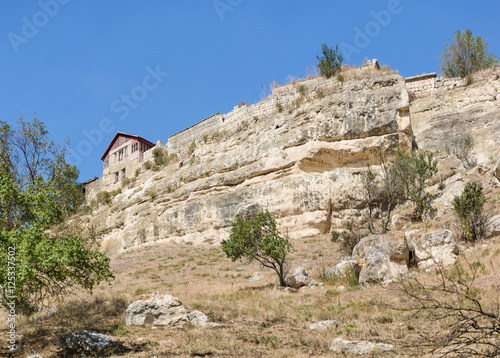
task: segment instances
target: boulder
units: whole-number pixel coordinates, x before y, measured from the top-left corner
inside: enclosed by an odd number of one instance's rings
[[[409,257],[409,251],[404,232],[390,232],[383,235],[376,235],[363,238],[355,247],[353,251],[353,257],[355,261],[355,269],[359,276],[359,282],[361,286],[370,283],[377,283],[386,284],[400,279],[408,273]]]
[[[133,325],[142,325],[165,326],[174,325],[184,321],[188,320],[187,312],[182,303],[178,298],[168,295],[163,295],[159,293],[153,293],[140,296],[139,300],[129,305],[126,311],[126,323],[128,326]]]
[[[346,270],[349,269],[354,269],[355,260],[350,256],[344,256],[338,264],[333,267],[332,267],[325,272],[325,275],[328,279],[332,279],[334,277],[345,277],[346,275]]]
[[[328,320],[324,321],[321,321],[316,323],[310,324],[309,328],[312,330],[317,329],[321,329],[326,328],[337,323],[337,321],[333,320]]]
[[[330,346],[330,350],[334,351],[334,352],[360,355],[385,351],[393,350],[394,346],[390,344],[380,343],[375,343],[367,341],[353,341],[345,340],[341,338],[336,338]]]
[[[286,282],[287,286],[296,289],[308,285],[309,281],[308,280],[308,274],[305,268],[301,267],[298,267],[291,276],[286,279]]]
[[[490,238],[497,235],[500,235],[500,214],[499,214],[492,217],[487,221],[486,226],[486,238]]]
[[[215,327],[220,326],[220,324],[214,323],[209,321],[208,317],[203,313],[199,311],[193,311],[189,313],[188,313],[187,317],[189,321],[190,322],[194,325],[205,327],[209,326],[210,327]]]
[[[254,272],[248,279],[248,281],[252,282],[257,281],[264,279],[264,276],[260,273],[258,272]]]
[[[114,342],[114,338],[110,336],[94,331],[90,330],[83,330],[85,331],[76,332],[71,334],[66,337],[66,344],[68,349],[73,351],[96,352],[100,352],[110,346]]]
[[[409,248],[412,253],[413,264],[420,269],[425,269],[435,264],[439,264],[445,266],[445,267],[451,265],[456,261],[459,250],[457,243],[453,234],[450,230],[434,228],[433,229],[417,230],[405,233]]]

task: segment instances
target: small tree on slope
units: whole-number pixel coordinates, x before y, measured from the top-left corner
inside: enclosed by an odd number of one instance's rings
[[[232,228],[230,238],[222,241],[222,249],[233,262],[239,259],[247,258],[251,261],[256,260],[266,267],[274,270],[278,276],[281,286],[286,286],[285,278],[287,273],[287,254],[292,250],[292,246],[286,237],[281,236],[280,232],[276,229],[276,223],[269,212],[265,211],[245,219],[238,217],[232,223]]]

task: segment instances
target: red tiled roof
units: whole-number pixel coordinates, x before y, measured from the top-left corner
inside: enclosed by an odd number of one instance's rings
[[[111,149],[115,141],[120,137],[127,137],[131,139],[135,139],[139,141],[152,147],[156,145],[151,142],[137,135],[127,133],[118,131],[108,146],[106,150],[101,158],[104,162],[104,160]]]

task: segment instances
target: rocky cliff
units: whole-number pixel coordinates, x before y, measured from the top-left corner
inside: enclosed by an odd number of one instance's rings
[[[100,204],[88,218],[88,222],[104,234],[103,248],[110,251],[119,251],[147,243],[164,240],[188,241],[195,243],[217,243],[228,236],[231,221],[237,216],[267,209],[276,217],[281,229],[293,239],[327,233],[333,228],[340,228],[345,221],[361,222],[367,213],[362,200],[360,174],[367,162],[376,163],[379,148],[390,153],[399,147],[410,148],[413,134],[422,148],[435,149],[453,141],[450,129],[458,134],[469,130],[484,139],[477,150],[478,159],[489,158],[499,146],[498,77],[488,77],[469,87],[459,81],[440,91],[429,91],[410,102],[405,78],[394,72],[364,68],[346,75],[346,80],[316,78],[300,81],[275,88],[272,95],[254,105],[236,107],[230,114],[210,116],[210,132],[200,132],[192,128],[188,131],[189,139],[175,139],[176,146],[168,149],[178,153],[178,159],[157,172],[142,170],[132,187],[124,187],[110,205]],[[181,147],[192,138],[197,145],[193,152]],[[412,84],[410,93],[413,97],[418,85]],[[208,122],[199,125],[206,130]]]

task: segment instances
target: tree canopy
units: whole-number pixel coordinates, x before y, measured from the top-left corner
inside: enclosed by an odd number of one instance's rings
[[[489,47],[484,38],[480,36],[474,37],[470,28],[463,31],[456,30],[453,43],[448,43],[440,55],[440,66],[443,73],[446,77],[460,77],[464,78],[474,72],[491,67],[498,62],[498,58],[489,52]]]
[[[21,116],[18,128],[14,129],[6,122],[0,122],[0,268],[1,301],[4,306],[8,301],[7,297],[16,297],[16,308],[20,311],[27,313],[41,305],[47,304],[49,298],[61,297],[70,287],[75,286],[90,290],[101,281],[112,278],[108,259],[105,254],[90,248],[92,240],[85,240],[96,236],[92,233],[86,238],[69,233],[65,219],[76,210],[82,200],[82,194],[76,181],[78,177],[78,169],[66,161],[67,146],[58,146],[51,140],[44,124],[35,118],[32,122],[25,121]],[[9,257],[9,252],[14,254]]]

